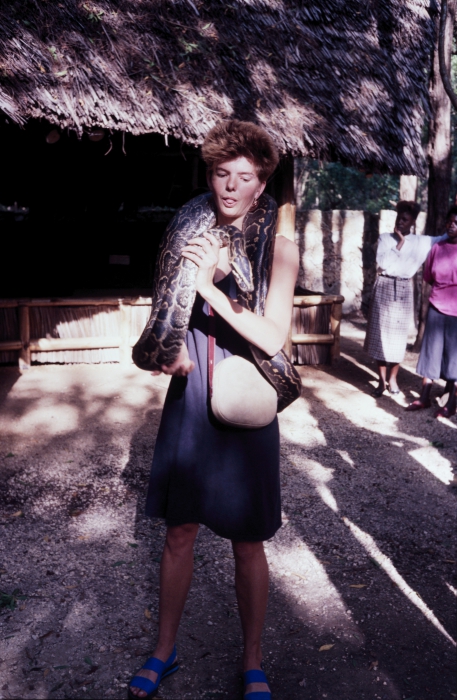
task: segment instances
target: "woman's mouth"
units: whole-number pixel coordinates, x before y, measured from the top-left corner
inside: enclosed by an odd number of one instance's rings
[[[237,202],[237,200],[230,198],[223,198],[223,201],[225,206],[230,208],[234,206]]]

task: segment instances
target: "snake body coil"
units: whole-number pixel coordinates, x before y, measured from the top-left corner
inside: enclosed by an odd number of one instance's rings
[[[142,369],[150,371],[161,370],[162,365],[171,365],[176,359],[185,338],[196,294],[195,284],[197,267],[192,261],[181,256],[181,251],[190,239],[202,236],[205,231],[209,231],[218,238],[222,246],[228,245],[229,259],[238,289],[237,299],[241,305],[259,315],[263,316],[271,266],[277,215],[277,206],[273,199],[264,193],[260,198],[254,211],[249,211],[245,218],[242,232],[233,226],[217,227],[215,210],[212,195],[208,193],[197,197],[186,204],[179,210],[168,226],[159,248],[152,294],[152,311],[148,322],[132,353],[135,364]],[[282,410],[301,395],[301,378],[282,350],[272,358],[251,343],[250,350],[259,369],[276,390],[278,395],[278,411]]]

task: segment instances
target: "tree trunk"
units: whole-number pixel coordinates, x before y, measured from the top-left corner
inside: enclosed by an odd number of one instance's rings
[[[436,21],[435,44],[430,79],[430,90],[431,118],[429,123],[428,160],[429,171],[428,188],[428,205],[425,235],[436,236],[443,232],[449,201],[452,168],[451,151],[451,104],[442,82],[440,71],[438,46],[439,32],[439,21]],[[457,0],[448,1],[446,25],[444,35],[444,57],[449,71],[451,58],[453,31]],[[417,351],[420,347],[425,327],[425,323],[428,306],[429,289],[426,283],[422,281],[422,297],[421,301],[418,332],[414,346]]]
[[[278,192],[277,199],[279,208],[278,212],[277,235],[283,235],[293,241],[295,240],[295,219],[296,207],[294,177],[294,157],[289,155],[284,157],[281,161],[280,167],[276,179]]]
[[[441,10],[438,47],[440,73],[444,89],[450,99],[452,105],[457,111],[457,94],[453,91],[452,82],[450,67],[447,54],[448,28],[448,12],[450,12],[452,22],[455,22],[455,14],[456,8],[453,0],[441,0]]]

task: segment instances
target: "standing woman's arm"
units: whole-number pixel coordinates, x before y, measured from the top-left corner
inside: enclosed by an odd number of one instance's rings
[[[283,236],[278,236],[276,239],[270,284],[265,306],[264,318],[275,320],[278,330],[278,349],[270,354],[273,355],[283,347],[287,339],[292,316],[294,295],[299,267],[299,251],[297,245]],[[257,343],[253,343],[259,347],[262,347]]]
[[[219,315],[223,318],[245,339],[261,349],[269,356],[274,356],[283,347],[287,337],[292,314],[294,290],[299,268],[299,253],[296,244],[282,236],[276,237],[270,285],[267,296],[264,316],[259,316],[243,307],[236,301],[230,299],[214,285],[213,280],[219,256],[219,242],[210,234],[204,234],[205,238],[193,239],[183,250],[183,255],[194,261],[199,268],[196,283],[197,290]]]

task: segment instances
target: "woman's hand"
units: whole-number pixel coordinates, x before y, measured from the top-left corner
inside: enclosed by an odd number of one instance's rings
[[[174,363],[170,366],[162,365],[161,371],[165,374],[180,377],[184,377],[194,370],[195,364],[189,357],[187,346],[183,342],[178,356]],[[159,375],[162,372],[156,371],[150,373],[155,376]]]
[[[396,234],[399,239],[399,240],[396,247],[400,251],[403,246],[405,239],[405,237],[397,226],[394,229],[394,233]]]
[[[213,280],[219,260],[220,247],[220,243],[212,234],[205,232],[202,237],[191,239],[182,251],[182,256],[192,261],[197,265],[198,269],[196,280],[196,290],[206,299],[206,293],[211,291],[213,287]]]

